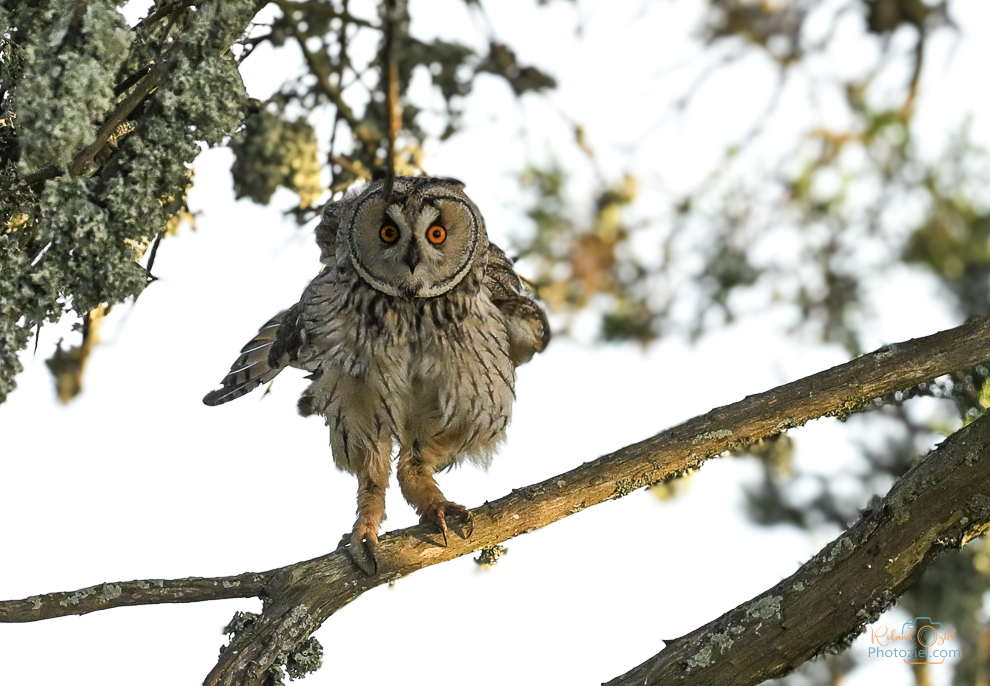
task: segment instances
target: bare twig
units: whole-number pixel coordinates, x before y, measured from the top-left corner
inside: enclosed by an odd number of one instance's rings
[[[919,30],[917,41],[914,52],[914,56],[912,72],[909,82],[907,95],[904,103],[901,108],[901,114],[908,118],[912,116],[914,112],[917,95],[924,63],[924,53],[927,37],[923,30]]]
[[[149,281],[157,279],[153,275],[152,271],[156,258],[158,249],[160,245],[161,241],[167,230],[168,229],[162,229],[157,235],[152,246],[146,271],[149,279]]]
[[[174,0],[159,7],[152,13],[143,19],[135,26],[134,30],[138,31],[154,23],[163,17],[188,8],[195,4],[195,0]]]
[[[396,55],[396,23],[399,19],[398,14],[398,0],[385,0],[385,31],[383,55],[383,76],[382,81],[385,85],[387,134],[386,173],[382,194],[386,203],[390,203],[395,176],[395,150],[396,140],[401,124],[402,113],[399,99],[398,66]]]
[[[327,16],[341,19],[343,22],[377,30],[382,30],[381,26],[355,16],[350,13],[346,5],[341,9],[337,9],[332,3],[316,0],[304,0],[300,1],[284,0],[274,0],[284,13],[299,11],[304,15],[321,16]]]
[[[339,114],[349,125],[356,136],[362,136],[363,128],[358,126],[360,121],[343,99],[341,88],[333,85],[330,79],[330,73],[309,48],[306,43],[307,36],[300,29],[292,14],[292,7],[294,3],[282,1],[276,2],[283,11],[287,20],[292,23],[292,32],[307,64],[312,72],[316,77],[320,88],[333,104]],[[362,142],[370,142],[362,137]]]
[[[330,161],[341,166],[349,171],[357,177],[363,179],[370,179],[371,175],[369,171],[356,165],[346,158],[338,155],[330,155]]]

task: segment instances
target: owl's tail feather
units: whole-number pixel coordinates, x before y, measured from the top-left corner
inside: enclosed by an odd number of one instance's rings
[[[221,388],[210,392],[203,399],[204,404],[211,406],[219,405],[243,396],[261,385],[269,382],[284,368],[286,360],[272,360],[270,354],[277,340],[279,329],[291,308],[276,315],[261,328],[256,336],[242,348],[241,354],[233,364],[229,372],[221,382]]]

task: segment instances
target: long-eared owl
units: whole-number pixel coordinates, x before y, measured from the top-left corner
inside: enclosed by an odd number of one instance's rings
[[[446,543],[447,517],[461,524],[469,537],[474,528],[467,509],[444,498],[433,474],[467,459],[486,467],[505,434],[514,398],[515,368],[543,350],[551,337],[546,315],[525,288],[503,251],[488,241],[484,220],[457,180],[431,177],[396,177],[390,197],[385,198],[384,179],[377,176],[368,186],[328,205],[315,232],[325,267],[306,288],[299,302],[272,318],[244,348],[220,387],[203,398],[206,405],[218,405],[239,397],[274,378],[286,365],[307,370],[312,381],[298,403],[301,413],[323,415],[330,430],[330,443],[336,466],[358,476],[357,519],[348,540],[351,558],[369,575],[377,572],[378,529],[385,516],[385,495],[397,446],[397,477],[403,495],[425,522],[437,526]]]

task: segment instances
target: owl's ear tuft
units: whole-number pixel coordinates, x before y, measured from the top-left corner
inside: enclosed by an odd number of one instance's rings
[[[466,185],[465,183],[457,179],[450,177],[436,177],[437,180],[451,184],[456,186],[460,189],[464,189]]]
[[[379,181],[384,181],[386,177],[388,172],[388,168],[384,165],[376,166],[372,171],[372,182]]]

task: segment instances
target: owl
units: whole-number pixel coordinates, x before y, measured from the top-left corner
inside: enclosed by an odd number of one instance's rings
[[[326,206],[316,233],[324,268],[305,289],[299,302],[273,317],[243,349],[218,389],[206,395],[203,403],[213,406],[233,400],[270,381],[286,366],[304,369],[311,382],[298,402],[301,415],[321,415],[329,428],[331,452],[337,467],[358,477],[357,516],[351,532],[341,542],[357,565],[370,576],[377,573],[378,530],[385,517],[385,495],[394,463],[399,487],[424,524],[434,525],[446,543],[449,518],[467,538],[474,530],[468,509],[445,498],[433,475],[467,460],[486,468],[506,432],[514,398],[515,368],[545,349],[551,335],[546,315],[528,292],[503,251],[489,241],[482,215],[456,179],[425,177],[397,177],[389,198],[381,173],[364,188]]]

